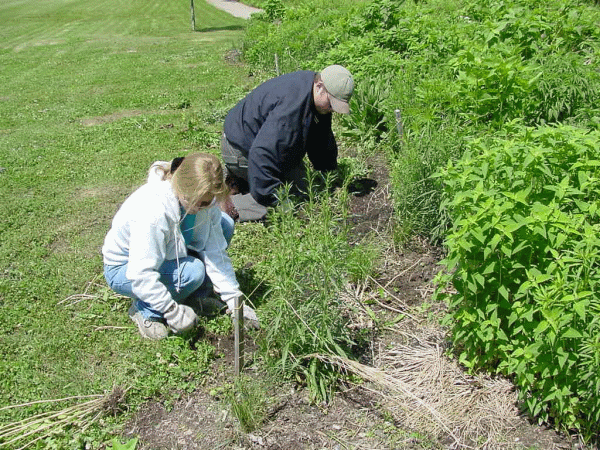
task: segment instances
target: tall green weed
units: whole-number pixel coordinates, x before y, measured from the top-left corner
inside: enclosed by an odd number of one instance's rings
[[[534,129],[512,126],[505,136],[476,140],[470,144],[464,158],[448,165],[439,175],[445,187],[444,207],[452,219],[453,226],[446,238],[447,256],[443,262],[446,272],[439,277],[438,298],[447,298],[451,310],[445,322],[451,326],[453,339],[461,362],[471,369],[483,369],[510,376],[519,387],[524,408],[541,422],[554,423],[556,427],[579,430],[587,439],[597,433],[600,419],[600,295],[600,212],[600,133],[567,126]]]
[[[549,56],[542,66],[544,70],[532,89],[528,109],[524,114],[528,122],[532,124],[570,122],[585,122],[593,110],[598,108],[596,100],[600,91],[600,73],[589,61],[574,53],[562,52]]]
[[[462,115],[467,123],[472,122],[476,124],[490,124],[499,127],[505,122],[522,116],[524,109],[537,78],[541,75],[541,71],[535,67],[525,65],[521,60],[514,47],[502,46],[502,48],[497,47],[492,51],[462,50],[449,63],[456,75],[456,87],[454,104],[458,113]]]
[[[364,279],[373,270],[374,249],[364,245],[354,247],[348,243],[347,202],[347,179],[343,188],[337,190],[337,196],[331,197],[328,193],[334,180],[328,178],[323,190],[318,193],[314,185],[309,189],[310,197],[297,212],[285,207],[278,208],[271,217],[268,236],[274,249],[269,260],[267,279],[269,288],[264,295],[265,303],[261,310],[265,332],[258,340],[264,360],[271,371],[280,379],[303,380],[308,386],[313,400],[327,400],[331,395],[339,378],[339,371],[316,358],[313,354],[327,354],[350,357],[355,346],[359,344],[349,327],[348,307],[339,297],[347,283]]]
[[[464,9],[465,17],[472,21],[481,25],[478,29],[478,33],[485,37],[485,41],[492,45],[498,42],[505,42],[510,41],[524,49],[523,56],[527,57],[548,50],[552,52],[560,48],[577,52],[595,47],[600,31],[597,26],[598,9],[592,6],[588,2],[575,0],[557,0],[545,2],[541,2],[534,0],[477,0],[466,4]]]
[[[522,0],[480,2],[467,9],[469,20],[480,24],[475,29],[471,45],[458,51],[448,64],[455,75],[457,87],[452,108],[467,120],[480,124],[489,124],[497,128],[507,121],[523,117],[530,125],[584,118],[589,108],[595,107],[595,94],[600,88],[599,75],[592,65],[600,40],[598,23],[599,12],[591,10],[589,17],[584,17],[586,8],[571,8],[572,2],[555,2],[551,4],[542,4]]]
[[[440,213],[440,206],[442,190],[441,183],[432,176],[447,161],[462,152],[463,140],[460,136],[460,121],[456,118],[448,118],[443,121],[431,120],[426,124],[421,124],[417,129],[411,128],[405,131],[407,137],[404,141],[396,140],[392,147],[393,154],[390,165],[390,176],[394,187],[393,196],[397,217],[399,224],[395,238],[400,241],[408,240],[412,236],[417,235],[428,238],[432,243],[438,244],[442,242],[445,231],[449,224],[448,217],[444,212]]]

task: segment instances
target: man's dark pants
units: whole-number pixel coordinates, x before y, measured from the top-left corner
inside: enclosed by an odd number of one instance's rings
[[[267,213],[267,208],[256,201],[249,192],[250,192],[248,181],[248,163],[247,154],[242,150],[232,145],[223,133],[221,144],[222,157],[225,164],[226,172],[226,178],[229,185],[239,193],[232,195],[232,200],[239,214],[238,222],[255,221],[263,221]],[[304,192],[306,189],[306,169],[302,161],[300,164],[284,174],[283,181],[291,183],[295,191]]]

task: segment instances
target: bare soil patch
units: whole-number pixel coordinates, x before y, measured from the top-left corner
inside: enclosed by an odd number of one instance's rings
[[[442,255],[441,251],[416,240],[411,247],[397,248],[389,244],[377,277],[360,286],[348,286],[347,301],[368,301],[369,307],[376,313],[393,319],[400,313],[406,317],[398,323],[376,329],[366,316],[357,318],[357,325],[371,329],[372,341],[360,361],[343,368],[363,376],[364,382],[358,385],[343,386],[330,405],[313,405],[308,400],[308,394],[302,387],[272,384],[269,390],[271,401],[266,423],[259,429],[245,434],[223,400],[210,394],[211,390],[233,380],[233,339],[208,337],[224,356],[215,362],[212,374],[204,387],[176,402],[170,411],[160,402],[151,402],[143,406],[123,430],[124,437],[140,436],[139,449],[287,449],[418,449],[425,448],[448,449],[468,448],[487,449],[567,449],[584,448],[576,440],[532,423],[519,412],[514,388],[509,381],[485,376],[469,376],[452,360],[445,356],[444,351],[448,346],[447,335],[435,319],[444,312],[442,304],[423,313],[418,307],[429,300],[433,289],[431,283]],[[389,195],[388,174],[384,160],[370,159],[371,179],[377,184],[365,181],[352,200],[353,239],[389,239],[390,220],[393,212]],[[247,373],[259,380],[261,375],[251,362],[254,350],[251,342],[246,340]],[[337,360],[341,366],[349,363]]]
[[[148,111],[138,110],[125,110],[105,115],[81,119],[81,123],[84,127],[88,127],[106,124],[110,123],[126,118],[141,116],[149,113]],[[162,110],[158,111],[152,111],[151,114],[170,114],[173,112],[170,110]]]

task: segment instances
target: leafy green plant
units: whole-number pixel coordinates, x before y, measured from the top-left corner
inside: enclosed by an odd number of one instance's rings
[[[545,62],[546,69],[535,85],[531,93],[532,97],[526,116],[531,124],[563,122],[572,118],[585,114],[586,108],[593,106],[596,101],[597,93],[600,88],[600,73],[584,63],[586,59],[577,54],[560,52],[551,56]]]
[[[391,0],[375,0],[368,3],[361,9],[360,13],[354,16],[351,23],[351,29],[354,34],[361,34],[369,32],[394,29],[399,23],[400,6],[404,1],[398,2]]]
[[[599,133],[565,126],[535,130],[514,126],[505,138],[474,140],[463,160],[446,167],[440,176],[446,188],[444,206],[452,218],[453,226],[446,239],[448,254],[443,263],[448,271],[439,277],[438,298],[448,298],[450,312],[445,322],[451,326],[459,360],[471,369],[485,369],[511,376],[520,388],[520,396],[526,410],[542,422],[553,422],[555,426],[579,430],[588,439],[596,433],[600,410],[599,384],[600,350],[598,343],[600,302],[597,295],[600,279],[598,268],[600,217],[598,206],[600,199]]]
[[[261,70],[267,70],[270,76],[276,72],[275,56],[280,73],[285,73],[301,69],[312,70],[319,70],[323,67],[315,67],[314,60],[319,54],[336,45],[339,39],[332,30],[342,27],[346,19],[339,20],[344,13],[352,8],[352,4],[345,2],[332,4],[324,10],[321,4],[312,0],[295,4],[293,8],[288,5],[282,18],[273,22],[261,20],[259,16],[250,20],[243,42],[243,53],[245,61],[252,66]],[[319,10],[319,14],[314,14],[314,10]]]
[[[281,0],[266,0],[263,5],[263,8],[267,17],[269,21],[273,22],[276,20],[280,20],[284,17],[285,11],[285,6]]]
[[[133,438],[129,440],[124,444],[121,443],[118,439],[114,438],[113,438],[111,442],[112,444],[112,449],[115,450],[135,450],[137,446],[138,440],[137,438]]]
[[[389,80],[382,78],[366,78],[357,83],[357,87],[354,92],[350,102],[351,110],[351,114],[341,116],[341,122],[344,127],[343,135],[350,137],[355,141],[364,142],[372,141],[376,142],[382,139],[387,131],[387,125],[385,120],[384,107],[384,103],[389,94],[388,90]]]
[[[466,120],[478,123],[490,123],[497,126],[505,122],[522,116],[526,106],[528,97],[541,73],[537,67],[524,65],[513,47],[504,47],[500,52],[498,47],[495,52],[467,50],[460,51],[449,63],[455,72],[457,86],[455,94],[455,104],[456,112],[464,116]]]

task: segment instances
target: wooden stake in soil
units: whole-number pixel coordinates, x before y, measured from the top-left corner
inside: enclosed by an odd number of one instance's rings
[[[243,367],[244,338],[244,334],[243,327],[244,329],[243,304],[240,297],[235,297],[233,317],[234,325],[234,348],[235,370],[235,375],[239,376]]]
[[[397,130],[400,138],[401,143],[403,140],[403,127],[401,113],[400,109],[396,109],[395,112]]]

